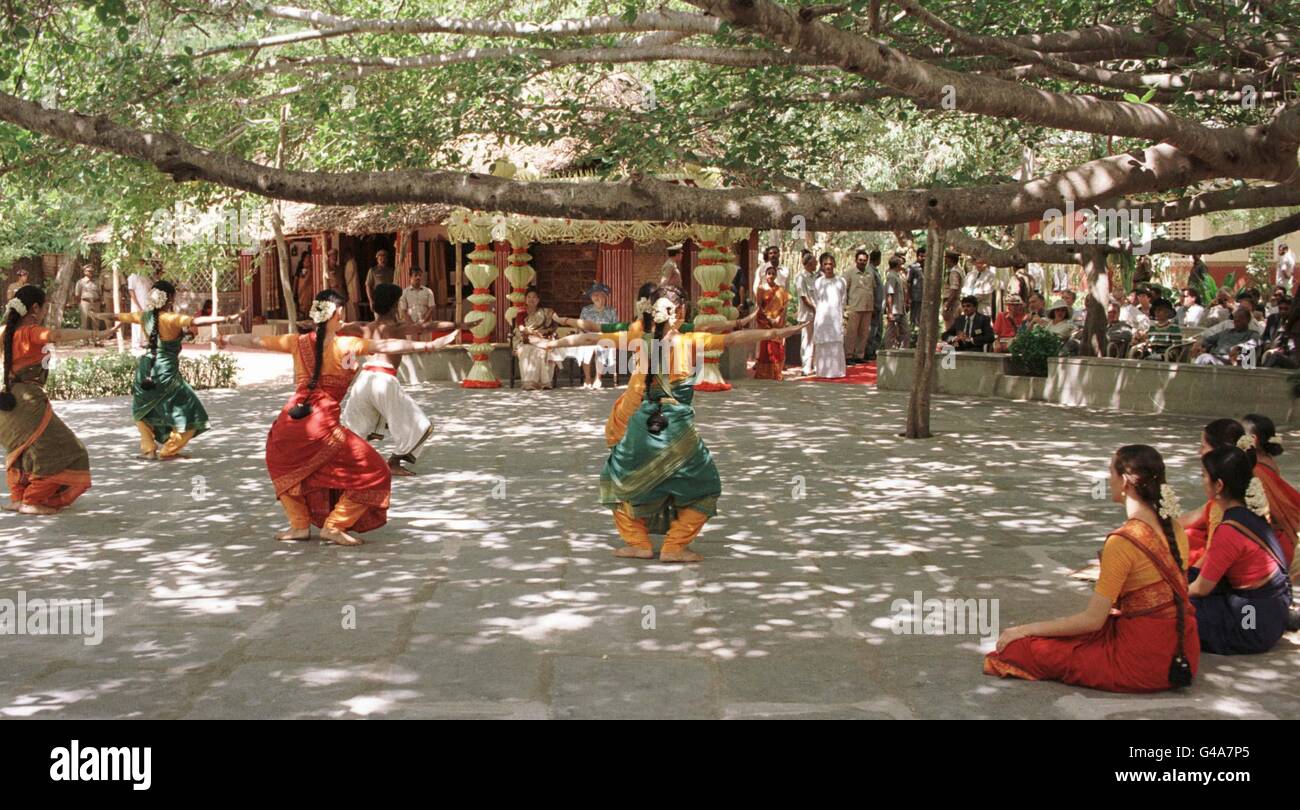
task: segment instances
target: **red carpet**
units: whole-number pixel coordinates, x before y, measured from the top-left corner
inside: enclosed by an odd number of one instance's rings
[[[875,361],[866,363],[847,366],[845,378],[798,377],[795,381],[802,382],[841,383],[875,385],[877,381],[877,367]]]

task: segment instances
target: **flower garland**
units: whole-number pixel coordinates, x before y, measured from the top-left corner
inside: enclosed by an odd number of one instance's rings
[[[26,305],[21,300],[15,297],[6,302],[6,311],[11,310],[17,312],[20,317],[26,316],[28,310]]]
[[[337,306],[335,302],[327,300],[318,300],[313,302],[310,312],[310,319],[317,324],[322,324],[328,322],[335,314],[337,310]]]
[[[465,275],[473,285],[473,292],[468,298],[473,310],[466,315],[465,322],[471,326],[472,342],[466,349],[473,361],[469,374],[462,382],[463,388],[498,388],[501,384],[491,368],[490,361],[493,348],[490,340],[497,324],[494,309],[496,298],[491,289],[499,274],[495,261],[495,253],[491,245],[491,231],[481,228],[475,234],[475,249],[468,255],[472,262],[464,268]]]
[[[168,295],[164,290],[157,288],[152,288],[148,294],[147,299],[148,308],[152,311],[160,310],[166,306],[168,302]]]

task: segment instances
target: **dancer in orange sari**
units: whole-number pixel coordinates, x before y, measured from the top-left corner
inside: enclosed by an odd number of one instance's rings
[[[1275,458],[1283,452],[1283,447],[1276,437],[1276,428],[1271,418],[1260,414],[1248,414],[1242,420],[1248,440],[1252,445],[1255,456],[1254,476],[1261,482],[1268,504],[1269,522],[1282,546],[1289,569],[1289,576],[1294,581],[1300,581],[1300,564],[1296,560],[1297,535],[1300,530],[1300,493],[1283,478]]]
[[[9,511],[38,515],[54,514],[70,505],[91,486],[89,457],[86,448],[54,412],[44,388],[48,373],[44,362],[48,345],[89,340],[97,341],[117,330],[48,329],[42,325],[46,312],[46,295],[40,287],[28,285],[18,289],[3,311],[3,385],[0,389],[0,442],[6,450],[5,467],[11,502],[3,507]]]
[[[1198,567],[1204,557],[1211,537],[1223,518],[1222,509],[1213,501],[1207,501],[1203,506],[1189,511],[1181,516],[1180,521],[1187,535],[1189,544],[1188,567]],[[1199,454],[1202,458],[1213,450],[1237,445],[1245,434],[1245,430],[1237,420],[1228,418],[1212,420],[1203,429]]]
[[[1152,692],[1188,686],[1197,671],[1200,650],[1194,609],[1189,602],[1185,562],[1187,551],[1185,535],[1177,524],[1177,505],[1172,489],[1166,484],[1164,463],[1156,449],[1143,445],[1130,445],[1119,448],[1110,466],[1111,499],[1124,504],[1128,520],[1108,537],[1101,553],[1101,573],[1091,600],[1082,612],[1066,617],[1009,628],[998,639],[996,651],[985,656],[984,673],[1033,680],[1052,680],[1115,692]]]
[[[786,315],[789,293],[777,283],[778,267],[768,264],[763,284],[758,287],[756,294],[757,316],[757,329],[779,329],[786,326]],[[784,342],[774,340],[764,340],[759,345],[758,355],[754,370],[754,379],[782,380],[785,361]]]
[[[275,536],[278,541],[302,541],[310,539],[310,526],[319,526],[321,539],[338,545],[355,546],[364,542],[348,532],[365,533],[386,524],[392,474],[388,464],[366,440],[342,426],[340,403],[362,365],[357,358],[372,354],[396,355],[436,350],[438,344],[397,339],[373,340],[337,335],[344,312],[344,297],[329,289],[317,296],[310,315],[317,328],[314,334],[256,337],[248,335],[221,336],[221,344],[264,348],[293,354],[296,390],[272,426],[267,439],[266,462],[276,493],[289,519],[290,529]]]

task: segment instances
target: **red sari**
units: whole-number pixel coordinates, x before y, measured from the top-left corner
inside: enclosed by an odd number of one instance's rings
[[[758,329],[771,329],[785,327],[786,309],[789,298],[788,292],[779,286],[770,286],[765,283],[757,289],[756,302],[759,311],[756,320]],[[757,359],[754,369],[754,379],[763,379],[782,380],[785,361],[784,341],[766,340],[759,343]]]
[[[1001,652],[988,653],[984,662],[985,674],[1036,680],[1051,680],[1114,692],[1156,692],[1170,689],[1169,674],[1176,647],[1176,601],[1182,602],[1184,618],[1183,652],[1194,676],[1198,668],[1200,648],[1194,607],[1189,603],[1187,579],[1175,562],[1165,541],[1146,523],[1133,519],[1111,535],[1133,544],[1154,566],[1160,577],[1156,582],[1121,593],[1110,616],[1098,631],[1070,637],[1027,636],[1011,643]]]
[[[295,358],[297,389],[270,429],[266,450],[266,463],[278,499],[286,494],[300,497],[307,503],[313,525],[321,528],[337,502],[345,495],[352,501],[369,507],[350,529],[358,532],[366,532],[385,525],[391,490],[391,472],[386,462],[372,446],[340,424],[340,404],[360,364],[344,364],[327,354],[316,389],[308,390],[309,374],[315,363],[315,334],[297,336]],[[312,412],[299,421],[290,417],[289,410],[304,399],[311,404]],[[327,352],[337,352],[337,342],[350,338],[336,338],[325,347]]]
[[[1255,474],[1262,484],[1267,499],[1269,510],[1269,522],[1281,543],[1287,564],[1292,575],[1298,573],[1295,561],[1295,551],[1297,543],[1297,532],[1300,527],[1300,493],[1282,478],[1280,473],[1263,463],[1257,463],[1254,469]]]

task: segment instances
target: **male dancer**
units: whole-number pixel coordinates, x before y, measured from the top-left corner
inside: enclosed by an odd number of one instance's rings
[[[396,370],[401,358],[394,355],[374,355],[368,359],[356,377],[342,411],[341,421],[349,430],[372,441],[384,438],[386,430],[392,434],[395,450],[388,458],[388,464],[394,476],[414,476],[401,462],[415,463],[425,443],[432,433],[432,424],[415,402],[401,387]],[[375,286],[371,294],[375,316],[374,322],[349,324],[339,329],[339,334],[363,337],[369,340],[399,339],[433,330],[452,329],[449,334],[434,341],[438,349],[454,341],[460,336],[459,326],[449,322],[399,323],[397,307],[403,291],[398,285],[383,283]]]

